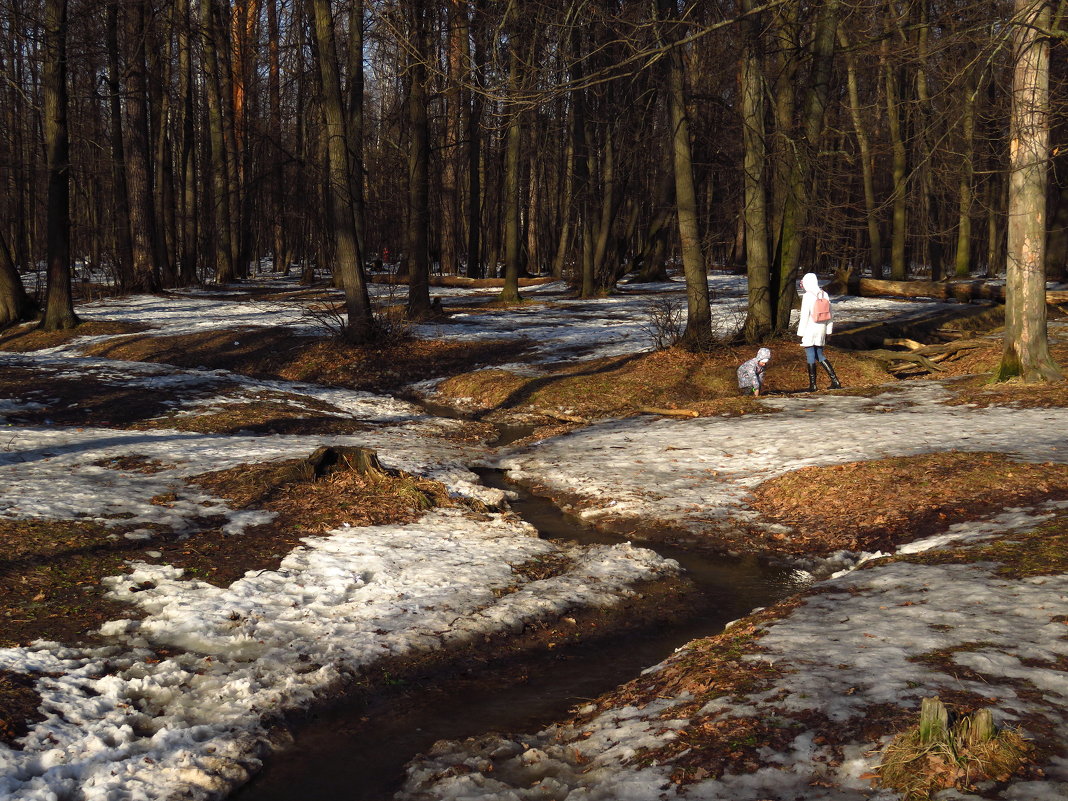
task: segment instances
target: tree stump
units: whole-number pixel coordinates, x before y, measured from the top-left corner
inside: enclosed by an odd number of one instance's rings
[[[350,471],[366,475],[381,476],[386,475],[387,471],[381,464],[374,449],[352,446],[320,446],[303,462],[308,476],[316,479],[340,471]]]

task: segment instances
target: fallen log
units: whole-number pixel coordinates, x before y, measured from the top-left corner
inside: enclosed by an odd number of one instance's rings
[[[911,351],[918,351],[925,347],[925,344],[909,338],[887,338],[883,340],[884,347],[903,347],[907,348]]]
[[[700,416],[699,412],[689,409],[676,409],[649,407],[640,407],[636,410],[640,413],[666,416],[670,416],[696,418]]]
[[[860,297],[874,297],[885,296],[915,298],[930,298],[938,300],[952,300],[960,302],[968,302],[974,300],[991,300],[1004,303],[1006,293],[1004,285],[988,283],[984,281],[953,281],[943,282],[921,281],[896,281],[862,278],[848,285],[850,290]],[[1045,293],[1047,304],[1055,304],[1068,302],[1068,290],[1050,290]]]
[[[590,422],[584,418],[571,414],[549,410],[546,410],[542,412],[545,416],[564,422],[570,423],[585,424]]]
[[[911,351],[893,351],[885,349],[874,349],[876,350],[860,351],[856,355],[867,356],[888,365],[887,370],[895,362],[908,362],[922,366],[931,371],[943,372],[944,370],[925,356],[917,352]]]
[[[496,288],[503,287],[505,282],[504,278],[492,278],[476,279],[463,276],[441,275],[431,275],[428,280],[430,286],[435,287]],[[377,284],[384,284],[405,285],[409,284],[409,277],[385,273],[377,273],[369,276],[369,282]],[[536,277],[534,278],[519,278],[519,287],[543,285],[558,280],[551,277]]]

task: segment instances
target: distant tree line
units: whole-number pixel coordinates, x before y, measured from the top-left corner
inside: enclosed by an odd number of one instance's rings
[[[745,336],[755,342],[786,329],[800,269],[893,278],[993,275],[1006,269],[1012,185],[1023,167],[1014,161],[1014,85],[1025,62],[1047,89],[1038,112],[1047,143],[1031,154],[1041,178],[1042,246],[1039,271],[1052,279],[1068,279],[1068,66],[1063,0],[245,0],[0,0],[0,94],[0,327],[27,316],[34,304],[19,278],[43,265],[47,273],[46,327],[74,326],[69,269],[105,271],[120,290],[130,292],[241,279],[264,258],[278,271],[328,266],[346,294],[352,340],[371,336],[365,269],[379,260],[398,262],[411,281],[407,313],[415,319],[430,313],[429,274],[503,275],[503,299],[518,300],[520,275],[547,274],[570,279],[583,297],[603,294],[629,271],[650,282],[681,263],[690,292],[685,345],[706,347],[710,337],[706,271],[713,265],[748,273],[750,300]],[[1045,63],[1031,64],[1021,54],[1022,31],[1045,50]]]

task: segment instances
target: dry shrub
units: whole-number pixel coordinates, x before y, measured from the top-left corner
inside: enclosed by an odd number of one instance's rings
[[[901,733],[886,747],[878,775],[880,785],[900,791],[905,801],[924,801],[940,790],[952,788],[967,790],[976,783],[987,780],[1005,781],[1028,761],[1030,746],[1016,730],[996,728],[989,710],[985,709],[951,720],[949,712],[939,698],[929,698],[922,701],[919,724]]]
[[[685,327],[686,314],[683,302],[673,297],[657,297],[651,302],[647,316],[640,326],[644,332],[650,336],[656,350],[665,350],[674,346],[680,341]]]

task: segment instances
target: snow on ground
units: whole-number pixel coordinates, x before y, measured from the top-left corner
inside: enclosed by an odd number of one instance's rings
[[[553,494],[578,497],[584,518],[634,517],[698,531],[725,520],[754,517],[743,503],[750,489],[771,478],[804,467],[943,451],[1000,451],[1033,461],[1068,462],[1068,409],[979,408],[944,405],[948,393],[940,382],[914,382],[887,386],[887,391],[871,398],[827,395],[799,398],[771,397],[761,402],[779,412],[745,418],[709,417],[683,421],[641,416],[593,425],[497,458],[494,463],[516,479],[545,487]],[[774,387],[775,376],[770,370],[767,379]]]
[[[893,562],[826,581],[795,610],[769,626],[759,641],[763,651],[748,658],[783,670],[772,689],[715,698],[695,713],[684,710],[692,695],[661,696],[643,707],[613,707],[575,725],[560,724],[529,735],[490,735],[462,742],[446,741],[410,765],[402,801],[474,801],[479,798],[500,801],[644,801],[673,798],[713,801],[895,799],[897,793],[874,789],[866,776],[878,764],[877,744],[856,739],[843,745],[843,760],[808,726],[801,726],[789,749],[776,753],[764,749],[761,766],[750,773],[727,773],[681,788],[671,781],[672,763],[642,767],[631,762],[641,747],[657,747],[678,737],[680,731],[736,718],[789,721],[816,714],[843,730],[862,721],[870,704],[918,705],[920,699],[946,691],[969,691],[989,699],[998,725],[1024,725],[1028,715],[1043,715],[1063,742],[1068,736],[1064,707],[1068,704],[1068,681],[1064,672],[1041,666],[1063,664],[1068,652],[1061,615],[1068,606],[1068,575],[1017,580],[998,578],[989,563],[933,566]],[[1062,801],[1068,797],[1068,760],[1056,756],[1046,768],[1045,781],[1015,782],[996,797],[1018,801]],[[980,676],[958,679],[910,657],[956,647],[950,659]],[[1002,531],[1031,528],[1043,517],[1019,513],[1001,520]],[[686,646],[663,663],[644,672],[653,675],[666,665],[686,658],[691,646]],[[969,526],[959,526],[955,538],[968,542]],[[939,797],[964,801],[979,796],[953,794]],[[1021,681],[1033,683],[1038,693],[1023,692]]]
[[[250,574],[224,589],[186,578],[156,557],[149,540],[132,576],[109,579],[111,593],[144,610],[144,619],[111,621],[102,628],[102,645],[76,648],[48,642],[0,650],[0,669],[36,673],[46,719],[33,727],[17,751],[0,745],[0,797],[22,801],[205,798],[241,782],[271,747],[267,726],[275,712],[308,704],[316,694],[381,657],[432,648],[514,628],[574,605],[610,603],[636,581],[673,571],[674,564],[638,547],[560,547],[535,538],[528,526],[499,515],[480,520],[442,509],[410,525],[341,529],[308,539],[276,569]],[[612,512],[595,498],[600,492],[621,499],[616,510],[694,526],[740,512],[746,491],[760,481],[795,467],[949,448],[1003,450],[1029,459],[1064,461],[1064,411],[944,407],[937,383],[895,389],[875,398],[769,399],[777,414],[729,420],[664,421],[640,418],[603,424],[505,456],[498,463],[522,477],[585,497],[589,515]],[[366,423],[368,430],[347,437],[225,436],[177,432],[7,426],[0,454],[0,514],[22,517],[96,518],[121,512],[137,522],[187,525],[196,512],[230,514],[233,533],[253,521],[185,488],[171,509],[147,503],[152,496],[177,489],[185,476],[241,463],[302,456],[321,443],[374,446],[385,464],[441,479],[456,493],[478,495],[470,448],[436,436],[449,426],[391,398],[283,382],[256,382],[220,371],[184,370],[80,357],[81,340],[37,355],[0,354],[0,364],[62,365],[161,389],[185,409],[241,401],[241,390],[273,389],[325,403]],[[771,658],[805,665],[787,687],[792,703],[853,713],[840,697],[843,686],[886,692],[938,680],[904,659],[904,641],[892,642],[877,600],[898,598],[928,584],[922,616],[895,618],[895,629],[912,642],[973,600],[959,632],[997,644],[997,652],[961,655],[1019,673],[1019,657],[1055,653],[1041,615],[1066,599],[1061,579],[1000,585],[982,565],[930,568],[903,564],[892,571],[856,571],[832,580],[843,591],[814,597],[768,634]],[[413,768],[413,798],[659,798],[665,769],[623,770],[619,760],[685,724],[664,719],[680,699],[666,698],[642,710],[614,710],[584,727],[591,735],[554,730],[486,747],[499,766],[489,777],[475,755],[475,771],[420,794],[434,763]],[[649,309],[655,298],[638,294],[474,314],[446,328],[419,327],[420,334],[476,339],[525,338],[536,341],[540,361],[631,352],[650,348]],[[83,319],[127,319],[156,326],[148,335],[166,335],[244,326],[305,325],[297,308],[204,293],[101,301],[78,307]],[[817,770],[820,747],[799,737],[792,754],[767,756],[783,765],[701,787],[697,798],[760,798]],[[555,548],[564,550],[574,566],[559,577],[524,584],[511,567]],[[911,313],[923,303],[849,299],[838,307],[839,320],[881,318],[891,309]],[[717,317],[736,321],[744,278],[714,277]],[[844,788],[805,798],[858,798],[861,754],[841,767]],[[130,474],[105,465],[121,454],[159,460],[162,471]],[[561,288],[549,284],[523,293],[548,300]],[[15,397],[0,404],[0,416],[27,404]],[[1004,691],[1009,715],[1028,704]],[[451,299],[496,292],[434,291]],[[842,672],[808,672],[831,658]],[[682,289],[674,282],[656,288],[669,298]],[[758,715],[766,699],[755,698],[745,708]],[[1049,694],[1065,694],[1050,678]]]
[[[562,576],[524,584],[510,567],[559,549],[516,522],[497,516],[477,521],[455,511],[440,510],[411,525],[340,529],[308,540],[275,570],[250,573],[225,589],[185,578],[168,565],[137,563],[132,575],[110,579],[111,595],[143,608],[146,619],[107,622],[101,629],[104,646],[77,649],[47,642],[0,650],[0,669],[39,673],[45,720],[34,725],[18,751],[0,745],[0,798],[49,801],[58,797],[103,801],[210,797],[244,780],[270,748],[266,725],[276,714],[306,705],[341,679],[385,656],[399,656],[461,643],[563,612],[576,605],[614,603],[632,582],[671,572],[674,566],[649,551],[623,546],[564,550],[576,563]],[[158,648],[179,651],[156,662]]]

